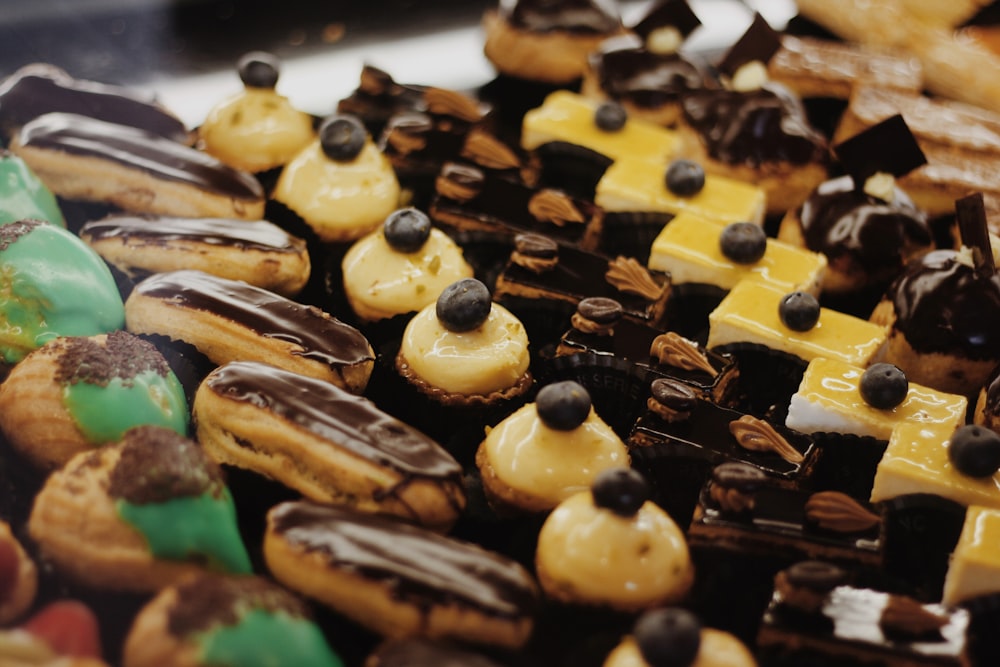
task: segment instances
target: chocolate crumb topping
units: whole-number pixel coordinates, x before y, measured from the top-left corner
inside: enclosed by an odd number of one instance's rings
[[[889,637],[904,639],[930,641],[941,639],[940,631],[948,622],[946,617],[936,614],[919,602],[909,597],[898,595],[890,595],[879,621],[880,629]]]
[[[29,233],[44,222],[37,220],[22,220],[0,225],[0,252],[4,251],[21,237]]]
[[[131,429],[124,435],[119,460],[110,474],[109,495],[139,505],[164,502],[181,497],[193,497],[208,493],[218,493],[223,489],[222,473],[218,465],[208,457],[197,443],[168,429],[154,426],[140,426]]]
[[[177,585],[177,599],[167,612],[167,626],[171,635],[180,638],[207,631],[218,625],[227,626],[235,625],[246,612],[253,610],[263,610],[271,613],[281,611],[297,618],[310,618],[308,609],[300,600],[282,588],[259,577],[228,577],[205,575],[186,580]]]
[[[79,383],[86,383],[103,387],[116,378],[121,380],[125,386],[131,386],[134,378],[145,372],[152,372],[165,378],[171,370],[163,355],[150,343],[124,331],[119,330],[107,334],[103,344],[94,338],[82,337],[69,337],[65,339],[62,350],[58,358],[57,382],[68,385]]]

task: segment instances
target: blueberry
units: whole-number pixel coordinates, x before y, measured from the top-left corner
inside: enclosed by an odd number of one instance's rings
[[[701,622],[692,612],[679,608],[663,608],[645,612],[638,618],[633,630],[633,635],[642,657],[650,667],[687,667],[693,664],[700,648],[701,636]]]
[[[908,381],[903,371],[894,365],[887,363],[876,363],[865,370],[860,381],[859,388],[862,398],[871,406],[880,409],[889,409],[898,405],[906,398],[908,391]]]
[[[245,86],[253,88],[272,89],[276,86],[280,69],[280,60],[272,54],[261,51],[253,51],[242,56],[237,63],[237,70],[241,80]]]
[[[589,394],[583,386],[574,381],[563,381],[547,385],[540,390],[536,399],[536,407],[538,415],[544,424],[550,428],[563,431],[573,430],[582,424],[589,414],[591,409],[591,399]]]
[[[988,428],[978,425],[965,425],[956,430],[952,437],[948,446],[948,455],[951,462],[962,474],[972,477],[981,478],[993,475],[1000,467],[1000,435]]]
[[[411,253],[420,250],[429,237],[431,230],[431,222],[428,216],[417,209],[411,207],[397,210],[388,216],[384,223],[383,230],[386,241],[396,252]]]
[[[613,102],[605,102],[600,105],[595,112],[594,121],[598,128],[607,132],[617,132],[623,128],[627,119],[627,113],[621,105]]]
[[[720,249],[723,255],[734,262],[742,264],[753,264],[762,258],[766,250],[767,244],[766,234],[761,226],[748,222],[734,222],[725,227],[720,236]]]
[[[799,291],[795,291],[784,296],[779,303],[779,317],[786,327],[792,330],[801,332],[808,331],[814,327],[818,321],[820,314],[820,305],[817,299],[809,293]]]
[[[457,332],[470,331],[482,325],[490,314],[492,305],[491,296],[487,287],[481,282],[473,278],[466,278],[451,284],[442,291],[436,303],[436,315],[443,326],[450,331]]]
[[[609,510],[623,517],[633,517],[649,496],[649,486],[642,474],[631,468],[611,468],[598,473],[591,487],[595,505]]]
[[[705,184],[705,172],[701,165],[695,162],[688,160],[679,159],[672,162],[669,166],[666,173],[666,185],[670,192],[681,197],[690,197],[700,192]]]
[[[366,138],[365,128],[357,118],[347,115],[333,115],[324,120],[319,129],[319,136],[323,152],[332,160],[341,161],[348,161],[354,159],[361,151],[364,146]]]

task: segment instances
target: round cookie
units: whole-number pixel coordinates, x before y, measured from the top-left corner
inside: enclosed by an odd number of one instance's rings
[[[678,602],[686,596],[693,582],[694,570],[684,534],[674,521],[660,508],[648,499],[648,487],[641,474],[628,468],[605,470],[597,476],[591,490],[578,493],[559,504],[548,517],[539,532],[535,563],[538,580],[547,597],[564,603],[632,612]]]
[[[183,218],[160,216],[139,216],[117,215],[86,223],[80,230],[79,236],[104,259],[128,276],[137,280],[152,274],[187,269],[197,270],[231,280],[240,280],[287,297],[295,297],[310,279],[311,263],[305,241],[290,234],[271,222],[263,220],[253,221],[216,218]]]
[[[56,339],[32,353],[14,368],[0,387],[0,429],[12,447],[38,468],[53,468],[63,465],[74,455],[118,440],[132,427],[146,424],[161,426],[183,435],[188,428],[188,409],[184,390],[163,356],[152,344],[124,331],[90,337],[64,337]]]
[[[465,260],[460,247],[439,229],[431,227],[430,218],[413,207],[394,211],[380,228],[355,242],[344,256],[342,263],[344,293],[353,311],[363,322],[373,322],[416,311],[435,302],[443,289],[457,280],[473,277],[473,269]]]
[[[251,172],[262,172],[285,164],[308,144],[315,136],[311,116],[294,108],[287,98],[277,93],[276,88],[281,64],[275,56],[264,52],[250,52],[241,57],[236,66],[245,90],[213,107],[198,129],[198,146],[231,167]]]
[[[165,428],[146,426],[129,430],[119,443],[76,455],[63,468],[51,474],[36,497],[28,524],[29,533],[44,555],[62,573],[92,588],[125,591],[155,591],[203,568],[236,574],[250,574],[251,564],[236,523],[235,507],[220,471],[196,443]]]
[[[0,363],[15,364],[33,350],[60,336],[90,336],[123,328],[124,312],[121,298],[111,273],[100,257],[77,237],[63,228],[38,221],[24,220],[0,226],[0,269],[5,278],[4,299],[0,306]]]
[[[319,129],[319,137],[302,149],[282,170],[272,197],[302,219],[315,233],[322,242],[345,242],[357,239],[376,228],[399,205],[400,185],[390,162],[374,143],[359,120],[350,115],[334,115],[325,119]]]
[[[298,667],[342,667],[343,663],[328,645],[320,629],[314,622],[305,604],[289,592],[265,579],[257,577],[225,577],[198,573],[162,590],[139,611],[125,640],[123,667],[203,667],[223,665],[294,665]]]
[[[757,663],[752,653],[738,638],[727,632],[702,626],[693,614],[678,608],[665,608],[649,611],[640,616],[634,627],[633,633],[625,637],[606,658],[602,667],[748,667],[756,667]]]
[[[491,504],[500,511],[544,512],[551,509],[570,496],[590,488],[596,475],[609,468],[628,466],[629,458],[627,447],[608,425],[594,412],[587,389],[572,380],[547,385],[540,390],[536,401],[525,405],[491,429],[477,451],[476,462],[481,474],[484,490]]]

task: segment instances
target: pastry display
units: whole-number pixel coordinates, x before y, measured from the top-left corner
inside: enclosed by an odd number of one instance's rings
[[[0,428],[10,445],[24,457],[40,468],[52,469],[67,463],[75,454],[117,441],[133,426],[156,425],[185,436],[188,428],[188,407],[183,388],[161,353],[150,343],[124,331],[90,337],[59,337],[30,354],[16,366],[0,386]]]
[[[110,264],[136,281],[155,273],[165,273],[185,269],[196,270],[231,280],[240,280],[288,297],[298,295],[310,277],[311,265],[305,242],[266,220],[255,221],[217,218],[180,218],[176,217],[115,215],[88,222],[79,231],[79,236]]]
[[[1000,502],[1000,437],[994,432],[1000,352],[992,349],[997,217],[1000,126],[994,111],[943,96],[941,56],[925,53],[961,37],[977,0],[931,14],[916,0],[847,4],[837,21],[867,21],[865,38],[837,40],[800,15],[776,32],[745,6],[724,18],[714,2],[658,0],[640,7],[606,0],[501,0],[472,39],[489,81],[453,76],[471,58],[447,27],[432,40],[397,41],[398,13],[359,4],[357,16],[380,16],[377,46],[363,39],[356,16],[314,21],[279,45],[243,28],[212,35],[221,70],[197,75],[202,88],[104,69],[97,48],[72,69],[141,83],[168,101],[193,97],[180,132],[151,93],[73,78],[42,64],[0,73],[0,585],[0,663],[115,667],[296,664],[336,667],[423,665],[638,667],[671,665],[918,664],[986,667],[999,661],[997,563],[989,547]],[[205,66],[188,34],[166,62]],[[553,80],[551,57],[580,63],[571,78]],[[50,604],[77,599],[90,611],[73,616]],[[455,65],[424,66],[425,48]],[[241,37],[238,63],[222,38]],[[128,21],[114,26],[113,41],[135,30]],[[326,68],[327,48],[347,59]],[[320,99],[355,82],[342,100]],[[194,5],[175,15],[205,17]]]
[[[309,115],[294,108],[286,98],[277,93],[276,88],[280,72],[280,62],[271,53],[251,52],[241,57],[237,64],[237,70],[245,88],[242,93],[222,102],[210,111],[198,129],[198,144],[204,151],[237,169],[256,173],[282,166],[314,139],[313,121]]]

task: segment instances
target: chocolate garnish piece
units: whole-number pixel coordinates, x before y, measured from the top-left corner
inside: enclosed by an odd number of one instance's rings
[[[514,151],[500,140],[481,129],[472,129],[467,135],[460,153],[461,157],[468,159],[486,168],[499,170],[508,169],[517,169],[521,167],[521,163]]]
[[[977,276],[988,279],[994,275],[996,271],[983,197],[982,193],[975,193],[956,201],[956,213],[962,245],[971,249],[974,266]]]
[[[729,430],[741,446],[752,451],[775,453],[790,463],[801,463],[804,459],[803,455],[797,450],[767,422],[750,415],[745,415],[729,423]]]
[[[574,204],[571,198],[564,193],[550,188],[540,189],[528,202],[528,211],[536,219],[541,222],[548,222],[560,227],[570,224],[582,224],[586,222],[586,218]]]
[[[396,113],[388,122],[382,136],[382,141],[389,145],[397,152],[404,155],[423,150],[428,145],[428,138],[433,129],[433,121],[427,114],[416,112]]]
[[[620,321],[624,314],[624,311],[620,303],[616,300],[604,297],[590,297],[582,299],[578,304],[576,312],[586,319],[601,324],[612,325]]]
[[[424,96],[428,111],[434,114],[454,117],[467,122],[473,123],[483,119],[483,111],[475,100],[461,93],[447,89],[432,87],[425,91]]]
[[[941,640],[940,631],[949,622],[946,617],[934,613],[925,606],[916,600],[907,596],[890,594],[879,620],[879,627],[887,637],[909,640],[919,639],[925,641]]]
[[[608,262],[608,269],[605,275],[606,281],[620,291],[625,293],[637,295],[650,301],[655,301],[661,297],[668,286],[658,284],[652,277],[647,269],[634,258],[630,257],[619,256]]]
[[[435,183],[437,194],[443,197],[461,202],[471,200],[479,194],[485,179],[483,172],[471,166],[454,163],[448,163],[443,167]]]
[[[640,35],[645,42],[654,31],[668,27],[674,27],[684,39],[702,24],[686,0],[659,0],[652,4],[639,21],[632,27],[632,31]]]
[[[713,502],[724,512],[737,514],[753,510],[755,502],[755,495],[758,489],[766,482],[767,476],[763,471],[749,464],[738,462],[726,462],[718,465],[713,469],[711,483],[709,487],[709,495]]]
[[[867,180],[878,172],[887,173],[897,177],[903,176],[926,163],[926,157],[900,114],[896,114],[833,147],[834,152],[844,169],[851,176],[856,189],[863,190]]]
[[[223,485],[221,469],[204,451],[197,443],[169,429],[155,426],[140,426],[131,429],[124,434],[118,460],[109,475],[108,493],[113,498],[120,498],[130,503],[139,505],[165,502],[176,498],[197,496],[210,492],[214,494],[221,492]]]
[[[705,353],[699,350],[697,344],[681,336],[675,332],[667,332],[657,336],[651,344],[650,355],[657,359],[660,363],[687,370],[702,370],[714,378],[719,373],[709,362]]]
[[[500,2],[500,12],[514,26],[535,32],[564,31],[574,33],[606,34],[617,31],[622,26],[617,6],[613,0],[562,0],[555,2],[548,0],[513,0]]]
[[[219,626],[232,626],[237,624],[244,614],[252,610],[259,610],[271,612],[282,611],[295,618],[310,618],[309,610],[303,602],[283,588],[259,577],[226,577],[214,575],[206,575],[186,579],[177,585],[177,595],[167,611],[167,628],[172,636],[182,638],[198,633],[203,633]]]
[[[515,236],[515,248],[511,255],[512,262],[535,273],[540,273],[550,269],[558,263],[559,257],[559,247],[557,243],[544,235],[529,233],[522,233]]]
[[[668,421],[677,421],[688,417],[697,404],[698,400],[697,394],[690,386],[671,378],[656,378],[650,385],[650,391],[651,395],[647,402],[649,410]]]
[[[782,605],[809,614],[819,612],[829,592],[835,588],[846,583],[847,575],[845,571],[834,565],[820,561],[801,561],[779,572],[774,579],[774,588],[781,598]]]
[[[821,528],[841,533],[863,532],[877,526],[881,521],[880,517],[864,507],[857,501],[846,494],[838,491],[823,491],[812,494],[806,502],[805,507],[805,513],[808,520],[816,524]]]
[[[758,61],[766,65],[771,58],[781,47],[781,37],[767,22],[760,13],[755,13],[752,23],[740,39],[732,45],[716,68],[723,74],[732,77],[741,66],[754,61]]]

